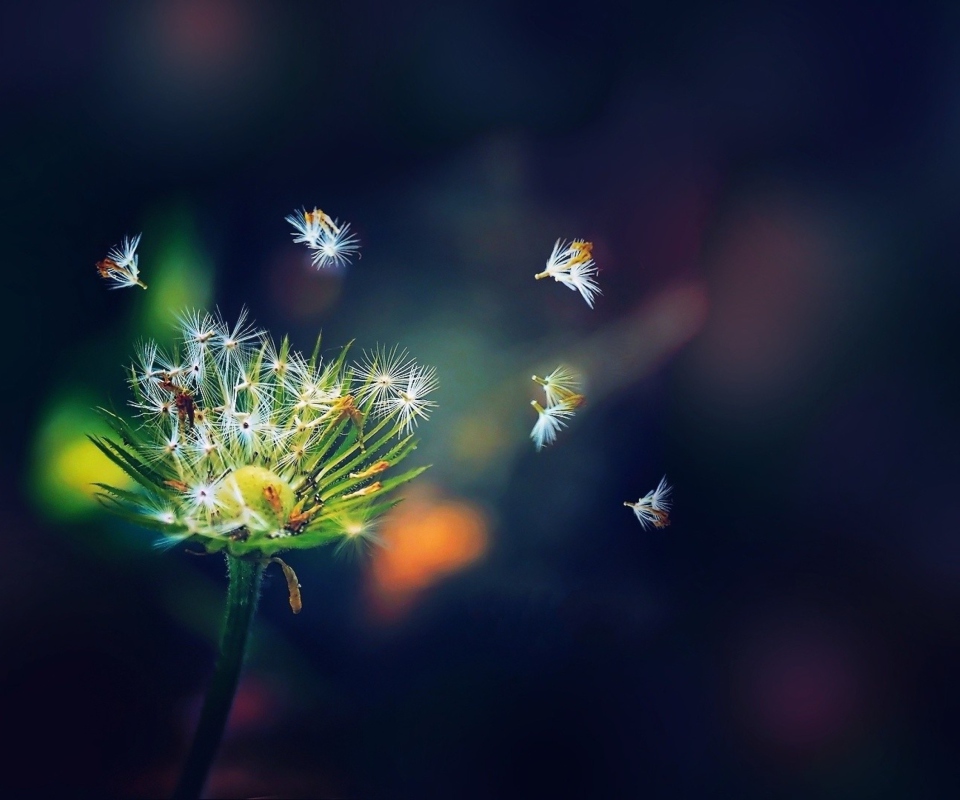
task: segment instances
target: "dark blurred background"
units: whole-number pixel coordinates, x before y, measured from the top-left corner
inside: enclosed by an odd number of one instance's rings
[[[218,307],[232,320],[245,305],[259,323],[307,350],[321,328],[328,347],[401,343],[440,371],[439,407],[413,460],[434,465],[380,530],[389,546],[352,561],[321,550],[290,557],[303,585],[304,613],[291,616],[279,572],[265,588],[250,661],[209,789],[212,796],[345,797],[948,797],[959,787],[960,412],[957,356],[960,225],[960,8],[954,3],[262,3],[174,0],[161,3],[5,3],[0,12],[0,165],[6,355],[0,627],[1,785],[10,793],[154,797],[171,791],[212,666],[225,586],[223,563],[152,548],[150,536],[99,514],[90,482],[116,478],[82,437],[98,428],[93,406],[126,403],[123,370],[139,337],[173,338],[174,314],[185,306]],[[530,376],[565,362],[584,373],[588,404],[552,448],[533,452]],[[314,204],[351,223],[363,241],[362,257],[344,270],[313,271],[283,216]],[[593,240],[603,294],[593,310],[557,283],[534,281],[557,237]],[[107,291],[93,268],[109,247],[141,230],[140,267],[151,290]],[[672,527],[644,531],[623,503],[650,491],[664,473],[676,489]]]

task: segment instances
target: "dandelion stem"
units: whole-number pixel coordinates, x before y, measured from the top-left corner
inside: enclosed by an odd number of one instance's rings
[[[173,796],[174,800],[200,797],[223,734],[238,683],[252,621],[255,614],[265,564],[257,560],[247,560],[227,555],[229,579],[226,614],[221,637],[219,658],[203,706],[196,733],[179,782]]]

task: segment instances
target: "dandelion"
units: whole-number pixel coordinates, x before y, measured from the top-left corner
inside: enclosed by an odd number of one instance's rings
[[[593,243],[587,241],[576,239],[569,243],[559,238],[555,243],[553,250],[547,261],[545,270],[535,275],[536,280],[552,277],[572,290],[578,290],[590,308],[593,308],[595,295],[601,293],[595,278],[598,270],[592,256]]]
[[[315,207],[312,212],[301,210],[287,216],[286,220],[295,228],[294,243],[305,243],[312,252],[311,260],[314,266],[319,269],[332,265],[341,266],[348,264],[359,250],[359,239],[351,232],[349,223],[341,224],[319,209]]]
[[[167,357],[152,341],[139,344],[131,371],[132,405],[140,417],[132,423],[111,412],[102,411],[117,436],[110,438],[92,437],[97,446],[141,485],[137,493],[102,485],[103,501],[123,517],[234,557],[263,559],[285,550],[314,547],[349,535],[342,523],[345,514],[373,519],[392,505],[387,493],[421,473],[422,467],[395,475],[397,464],[413,450],[412,428],[435,404],[425,397],[436,388],[435,370],[414,364],[406,355],[391,350],[397,383],[371,392],[371,357],[356,365],[347,364],[347,349],[326,365],[317,352],[310,360],[293,350],[286,338],[278,345],[265,333],[244,326],[244,318],[231,330],[217,316],[191,311],[179,317],[181,359]],[[170,528],[166,531],[156,509],[169,510]]]
[[[295,351],[286,337],[279,343],[247,321],[245,311],[231,328],[218,314],[192,310],[179,315],[179,343],[167,354],[151,341],[139,343],[128,371],[133,419],[101,408],[112,435],[90,437],[99,450],[133,479],[135,491],[98,483],[101,501],[120,518],[160,533],[156,546],[169,547],[182,541],[225,556],[229,579],[220,654],[175,797],[200,797],[225,726],[239,677],[266,567],[276,562],[284,572],[292,612],[299,613],[303,602],[294,570],[277,556],[284,551],[308,549],[334,542],[357,551],[377,541],[374,525],[377,518],[398,502],[392,493],[427,467],[399,471],[400,463],[417,447],[412,428],[436,406],[427,396],[437,387],[436,372],[391,349],[385,363],[368,357],[360,364],[348,364],[348,346],[327,363],[321,358],[319,339],[310,359]],[[313,250],[316,266],[346,263],[359,247],[350,230],[317,209],[287,218],[297,230],[295,238]],[[139,235],[97,265],[101,275],[119,286],[139,284],[136,251]]]
[[[96,263],[96,268],[100,276],[112,284],[110,288],[122,288],[136,285],[146,289],[147,285],[139,280],[138,258],[136,250],[142,234],[138,234],[132,239],[125,237],[122,246],[116,246],[110,249],[106,258]]]
[[[562,403],[544,408],[536,401],[531,401],[531,405],[537,411],[538,417],[530,435],[538,452],[545,446],[554,442],[558,431],[566,425],[566,420],[573,416],[573,410]]]
[[[100,450],[135,479],[137,492],[100,484],[102,502],[122,518],[160,533],[159,547],[193,542],[209,553],[225,553],[230,580],[221,654],[177,796],[198,796],[229,709],[265,567],[278,562],[285,576],[291,609],[297,613],[303,604],[294,570],[276,556],[282,552],[338,543],[337,551],[359,552],[376,541],[375,520],[397,502],[390,494],[426,468],[397,471],[400,464],[417,446],[410,429],[435,404],[424,398],[436,385],[435,373],[402,355],[397,386],[387,387],[396,404],[385,405],[374,392],[360,393],[369,383],[369,364],[349,364],[347,347],[328,363],[322,363],[318,346],[309,360],[292,349],[286,338],[278,346],[268,335],[247,325],[243,316],[231,329],[219,317],[192,311],[179,316],[180,341],[170,357],[152,342],[139,343],[129,373],[133,407],[139,414],[133,421],[103,410],[114,436],[92,438]]]
[[[645,529],[650,526],[661,529],[669,526],[669,512],[671,505],[670,496],[672,489],[667,483],[664,475],[655,489],[639,499],[636,503],[624,502],[624,506],[632,508],[637,518]]]

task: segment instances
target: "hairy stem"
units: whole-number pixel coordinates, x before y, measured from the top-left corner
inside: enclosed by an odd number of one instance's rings
[[[220,651],[215,670],[203,706],[195,737],[173,796],[174,800],[200,797],[223,734],[238,683],[250,630],[258,600],[264,567],[259,561],[247,560],[226,555],[229,577],[226,613],[220,644]]]

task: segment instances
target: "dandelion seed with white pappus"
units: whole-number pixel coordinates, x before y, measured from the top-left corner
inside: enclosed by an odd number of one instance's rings
[[[598,271],[595,262],[592,259],[575,263],[565,275],[561,275],[557,279],[572,290],[578,291],[590,308],[593,308],[596,295],[601,293],[598,285],[595,279]]]
[[[213,351],[222,371],[228,371],[231,364],[245,362],[252,349],[262,338],[263,332],[247,321],[247,309],[242,309],[234,326],[230,329],[221,319],[217,318],[217,331],[213,341]]]
[[[286,217],[286,221],[292,225],[296,231],[293,235],[295,243],[305,243],[311,247],[316,247],[323,233],[336,233],[338,229],[332,219],[320,209],[314,208],[311,212],[301,209]]]
[[[552,277],[572,290],[579,291],[589,307],[593,308],[595,296],[601,292],[596,281],[597,267],[592,257],[593,243],[584,240],[576,239],[568,243],[564,240],[558,239],[546,264],[546,269],[534,276],[536,280]]]
[[[111,289],[138,286],[146,290],[148,286],[139,279],[138,257],[136,251],[142,234],[138,234],[132,239],[125,237],[122,246],[115,246],[108,251],[107,257],[95,264],[99,276],[111,283]]]
[[[574,409],[584,402],[583,396],[578,393],[581,383],[581,377],[568,367],[560,365],[543,379],[534,374],[531,379],[543,387],[546,398],[547,406],[553,406],[564,401]]]
[[[436,390],[438,383],[435,368],[412,365],[409,370],[403,383],[394,389],[392,388],[385,398],[376,403],[376,408],[380,414],[388,417],[395,414],[402,429],[409,435],[420,420],[427,420],[436,403],[431,400],[427,400],[426,396]]]
[[[357,396],[361,398],[373,397],[375,403],[384,400],[392,393],[399,391],[400,387],[408,380],[411,370],[415,366],[413,360],[408,357],[406,350],[399,350],[396,346],[389,351],[385,348],[379,347],[372,351],[365,351],[357,373],[364,383]]]
[[[315,267],[319,269],[332,265],[342,267],[350,263],[353,257],[358,253],[360,244],[357,236],[350,232],[350,223],[346,223],[334,233],[324,232],[313,249],[312,262]]]
[[[625,502],[623,506],[630,507],[641,524],[645,528],[650,526],[661,529],[670,525],[669,514],[671,506],[670,495],[673,489],[667,483],[664,475],[655,489],[642,497],[635,503]]]
[[[531,432],[530,437],[534,443],[537,451],[541,450],[545,445],[553,444],[559,430],[566,426],[568,419],[573,416],[573,409],[567,407],[565,403],[549,406],[545,408],[536,401],[531,401],[531,404],[538,414],[537,420]]]
[[[314,266],[319,269],[332,265],[343,266],[349,263],[359,250],[359,239],[351,232],[349,223],[341,224],[319,209],[315,208],[310,213],[302,209],[286,217],[286,221],[295,228],[294,243],[305,243],[312,252],[311,260]]]
[[[560,365],[544,378],[533,375],[531,380],[543,387],[547,404],[545,408],[535,401],[530,403],[539,414],[530,436],[539,452],[544,446],[554,442],[558,432],[585,402],[584,396],[578,393],[581,381],[580,377],[568,367]]]

